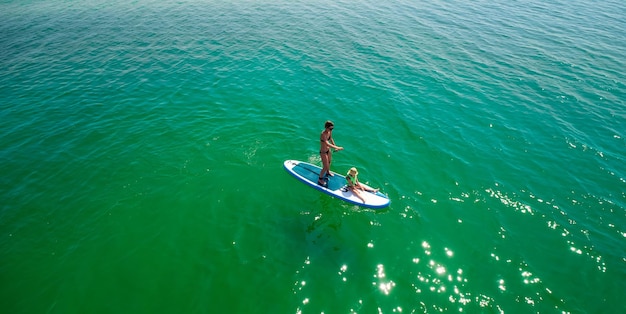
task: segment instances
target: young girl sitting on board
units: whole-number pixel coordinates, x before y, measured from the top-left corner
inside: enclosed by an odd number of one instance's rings
[[[374,193],[378,192],[379,189],[373,189],[363,185],[359,182],[357,177],[358,173],[357,169],[353,166],[348,172],[347,177],[346,175],[347,185],[348,189],[354,193],[365,204],[365,200],[361,194],[361,191],[366,191]]]

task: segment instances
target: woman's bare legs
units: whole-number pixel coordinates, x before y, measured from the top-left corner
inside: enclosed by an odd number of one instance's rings
[[[318,184],[324,184],[325,182],[323,181],[326,174],[330,175],[330,152],[325,152],[327,153],[320,153],[321,158],[322,162],[322,169],[319,175],[318,182]]]

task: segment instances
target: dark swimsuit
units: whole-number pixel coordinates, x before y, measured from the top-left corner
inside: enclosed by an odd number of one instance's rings
[[[326,178],[324,177],[319,177],[318,180],[318,184],[322,185],[323,186],[327,186],[327,182],[324,181],[325,178],[327,181],[327,177]],[[330,153],[330,148],[328,148],[327,151],[320,151],[320,154],[324,154],[329,155]],[[326,140],[327,142],[331,140],[332,136],[329,136],[327,140]],[[322,142],[325,142],[321,140],[319,140]],[[326,173],[326,176],[329,174],[327,173]]]
[[[330,149],[326,149],[328,150],[324,152],[322,151],[320,151],[320,154],[326,154],[328,155],[330,151]],[[331,140],[332,136],[329,136],[327,140],[325,141],[327,142]],[[321,142],[323,142],[322,140]]]

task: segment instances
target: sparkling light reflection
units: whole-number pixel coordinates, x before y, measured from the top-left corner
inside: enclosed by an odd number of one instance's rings
[[[345,282],[347,281],[347,278],[344,276],[346,271],[347,271],[347,265],[343,264],[345,265],[342,265],[339,272],[338,271],[339,276],[343,277],[342,278],[342,281]]]
[[[430,255],[431,253],[430,248],[431,248],[429,243],[425,241],[423,242],[422,243],[422,247],[424,248],[425,252],[426,255]]]
[[[376,275],[373,276],[378,279],[378,283],[374,282],[373,281],[373,285],[378,285],[379,290],[385,294],[385,295],[389,295],[392,289],[397,284],[391,280],[383,280],[387,277],[386,276],[384,269],[384,265],[378,263],[377,267],[377,271]]]
[[[531,215],[534,215],[532,208],[528,205],[521,202],[517,201],[505,194],[500,191],[489,188],[485,190],[490,196],[499,200],[503,204],[508,207],[512,208],[523,213],[527,213]],[[540,203],[543,203],[543,200],[539,199]],[[535,198],[532,194],[530,198]]]

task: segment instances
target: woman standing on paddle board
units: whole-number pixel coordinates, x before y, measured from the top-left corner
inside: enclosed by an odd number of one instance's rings
[[[319,175],[318,184],[323,186],[327,184],[325,180],[325,176],[332,176],[330,169],[332,154],[330,149],[332,148],[336,151],[343,150],[343,147],[337,146],[332,138],[332,131],[334,128],[334,123],[331,121],[326,121],[325,128],[322,132],[320,136],[320,155],[322,162],[322,169]]]

